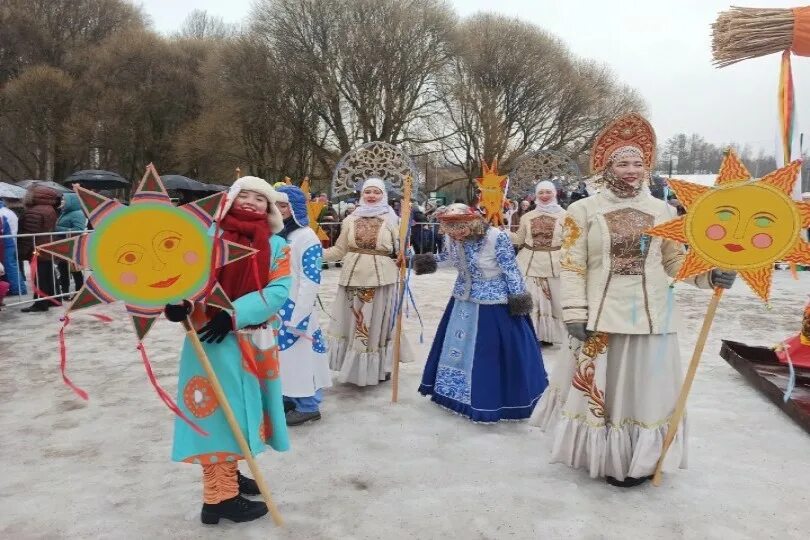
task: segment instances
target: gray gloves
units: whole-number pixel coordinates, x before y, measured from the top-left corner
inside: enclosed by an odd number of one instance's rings
[[[586,329],[586,322],[572,322],[570,323],[566,323],[566,327],[570,335],[576,339],[583,342],[591,335],[591,332]]]
[[[737,274],[735,271],[727,271],[716,269],[711,271],[709,278],[710,285],[714,288],[730,289],[735,281]]]
[[[528,315],[532,312],[533,303],[532,296],[528,293],[520,293],[522,294],[509,295],[507,299],[509,312],[511,316],[523,316]]]

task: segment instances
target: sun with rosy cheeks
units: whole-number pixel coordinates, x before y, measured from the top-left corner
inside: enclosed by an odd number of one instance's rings
[[[687,211],[686,215],[654,227],[647,233],[687,244],[690,249],[676,279],[682,279],[715,269],[736,270],[760,298],[767,301],[770,293],[774,264],[779,261],[810,264],[810,245],[801,238],[801,228],[810,226],[810,204],[793,201],[790,197],[802,162],[796,161],[755,181],[735,153],[729,149],[724,159],[714,187],[703,186],[679,180],[669,180],[670,186]]]
[[[193,297],[207,283],[212,243],[207,234],[207,227],[192,215],[172,207],[158,204],[143,204],[120,208],[97,228],[88,243],[89,262],[96,279],[105,290],[129,304],[159,307]]]
[[[144,337],[168,303],[176,303],[184,300],[199,301],[224,309],[232,309],[232,305],[219,283],[212,279],[212,270],[253,254],[255,250],[219,238],[210,232],[215,216],[221,209],[224,192],[178,207],[174,207],[154,167],[150,164],[128,206],[78,186],[73,187],[94,231],[38,247],[38,251],[46,252],[92,272],[68,308],[68,312],[119,300],[123,301],[132,319],[139,339]]]

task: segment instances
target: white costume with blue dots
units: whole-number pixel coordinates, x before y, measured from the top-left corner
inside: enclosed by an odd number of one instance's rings
[[[326,342],[318,321],[317,295],[321,279],[322,253],[321,243],[313,230],[307,226],[291,231],[287,239],[290,245],[292,283],[289,297],[278,314],[282,322],[278,336],[283,394],[288,397],[312,397],[318,389],[330,387],[332,383],[328,363]]]

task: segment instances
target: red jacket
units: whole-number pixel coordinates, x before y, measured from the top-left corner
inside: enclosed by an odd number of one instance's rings
[[[26,195],[26,207],[19,220],[19,234],[45,233],[54,231],[59,214],[59,207],[61,200],[61,193],[51,188],[35,184],[31,187]],[[37,237],[20,237],[18,243],[19,257],[23,260],[30,260],[33,254],[35,238],[37,246],[54,240],[48,236],[39,236]],[[45,260],[51,260],[52,256],[41,253],[41,258]]]

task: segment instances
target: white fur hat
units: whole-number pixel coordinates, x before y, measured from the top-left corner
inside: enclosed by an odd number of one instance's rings
[[[220,214],[218,214],[218,218],[226,214],[232,206],[238,194],[243,190],[256,192],[264,196],[268,201],[268,221],[273,233],[279,233],[283,228],[283,220],[281,215],[275,204],[277,202],[284,202],[279,193],[265,180],[254,176],[245,176],[236,180],[232,185],[227,193],[224,205]]]

